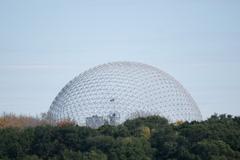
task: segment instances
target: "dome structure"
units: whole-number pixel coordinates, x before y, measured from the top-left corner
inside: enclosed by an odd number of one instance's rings
[[[72,119],[80,125],[86,125],[95,128],[104,124],[118,124],[123,122],[128,119],[134,118],[140,116],[159,115],[167,118],[170,122],[183,121],[198,121],[202,120],[201,114],[195,102],[191,96],[178,81],[168,74],[152,66],[140,63],[132,62],[114,62],[112,63],[104,64],[88,70],[82,73],[69,82],[60,92],[55,99],[50,107],[49,112],[51,119],[58,122],[67,119]]]

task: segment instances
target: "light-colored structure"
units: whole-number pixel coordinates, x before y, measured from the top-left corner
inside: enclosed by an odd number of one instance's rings
[[[113,62],[115,63],[104,64],[88,70],[73,79],[62,89],[53,102],[48,113],[53,121],[60,121],[64,119],[71,119],[75,121],[80,125],[86,125],[86,121],[90,127],[95,122],[100,124],[94,124],[94,128],[106,123],[111,124],[116,124],[121,123],[128,119],[134,118],[139,116],[158,115],[165,117],[171,122],[184,121],[202,120],[201,114],[196,104],[190,94],[185,90],[181,84],[168,74],[154,67],[144,64],[133,62]]]

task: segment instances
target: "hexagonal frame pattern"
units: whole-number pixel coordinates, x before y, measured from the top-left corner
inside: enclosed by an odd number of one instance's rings
[[[50,107],[49,114],[53,120],[58,121],[69,118],[75,121],[80,125],[86,125],[86,118],[96,115],[106,117],[111,113],[118,112],[120,115],[120,123],[124,122],[127,119],[134,118],[138,116],[159,115],[167,118],[170,122],[183,121],[191,121],[195,120],[198,121],[202,120],[201,114],[195,102],[189,93],[185,90],[181,84],[168,74],[154,67],[145,64],[133,62],[116,62],[112,63],[104,64],[88,70],[71,80],[60,92],[55,99]]]

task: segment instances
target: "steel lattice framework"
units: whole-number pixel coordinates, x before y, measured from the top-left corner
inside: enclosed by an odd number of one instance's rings
[[[105,117],[112,113],[119,113],[119,123],[121,123],[128,119],[134,118],[138,116],[159,115],[167,118],[170,122],[185,121],[202,120],[201,114],[196,104],[190,94],[185,90],[181,84],[168,74],[154,67],[144,64],[133,62],[115,62],[113,63],[104,64],[88,70],[71,80],[60,92],[55,99],[50,107],[49,114],[53,120],[58,121],[69,118],[76,121],[80,125],[86,125],[86,121],[87,117],[96,116],[100,116]]]

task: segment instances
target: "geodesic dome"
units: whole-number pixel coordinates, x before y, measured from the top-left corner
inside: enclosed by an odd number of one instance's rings
[[[167,118],[170,122],[183,121],[203,120],[201,114],[196,104],[190,94],[185,90],[181,84],[168,74],[154,67],[144,64],[133,62],[115,62],[113,63],[104,64],[88,70],[73,79],[62,89],[53,102],[48,112],[52,120],[59,121],[66,119],[71,119],[75,121],[80,125],[93,125],[97,122],[97,126],[104,123],[109,119],[116,123],[121,123],[128,119],[134,118],[140,116],[159,115]]]

